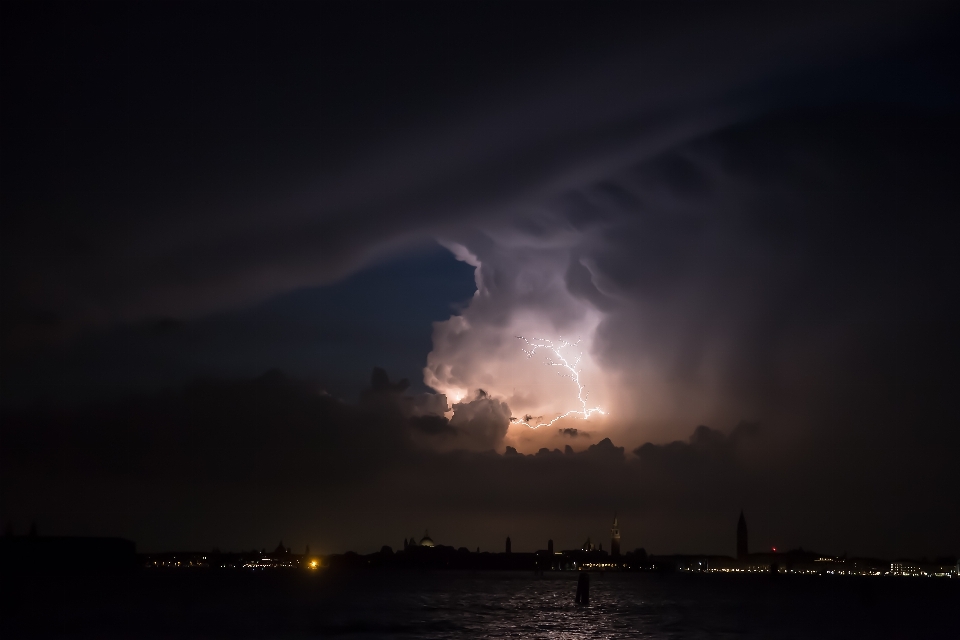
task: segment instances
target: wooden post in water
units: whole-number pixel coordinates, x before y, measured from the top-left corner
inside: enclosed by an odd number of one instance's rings
[[[576,604],[589,604],[589,575],[585,572],[581,571],[579,576],[576,594]]]

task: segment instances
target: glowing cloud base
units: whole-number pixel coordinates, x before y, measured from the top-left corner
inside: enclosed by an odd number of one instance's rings
[[[560,367],[564,371],[557,371],[558,375],[573,380],[578,389],[578,400],[581,406],[581,410],[572,410],[562,414],[547,422],[541,422],[534,425],[530,421],[532,416],[527,416],[522,420],[515,418],[511,420],[511,424],[520,424],[535,429],[545,426],[550,426],[562,419],[569,416],[578,416],[582,419],[587,419],[593,414],[607,415],[600,407],[587,408],[587,395],[588,395],[580,381],[580,373],[579,364],[582,358],[582,350],[572,364],[561,354],[561,349],[576,347],[580,342],[571,343],[560,338],[557,344],[550,340],[544,339],[537,339],[529,340],[522,336],[517,336],[518,340],[523,340],[531,349],[523,349],[528,359],[532,358],[538,349],[543,349],[551,352],[557,357],[557,361],[548,356],[545,363],[549,366]]]

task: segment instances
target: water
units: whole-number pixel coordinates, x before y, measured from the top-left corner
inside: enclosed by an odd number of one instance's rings
[[[4,612],[0,631],[4,637],[159,638],[245,637],[250,638],[553,638],[959,638],[960,580],[942,579],[701,575],[679,574],[591,574],[589,606],[574,605],[577,574],[556,573],[538,577],[531,573],[367,571],[348,573],[247,573],[188,571],[144,573],[120,577],[48,576],[5,580]]]

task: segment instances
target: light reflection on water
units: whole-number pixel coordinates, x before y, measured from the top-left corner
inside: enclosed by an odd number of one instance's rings
[[[7,594],[0,622],[0,637],[141,638],[343,638],[349,640],[399,638],[532,638],[555,639],[610,638],[946,638],[957,639],[955,612],[960,610],[960,579],[731,575],[591,573],[589,606],[574,604],[578,574],[569,571],[536,576],[531,572],[485,572],[361,570],[350,572],[159,570],[116,576],[53,575],[1,576]]]
[[[910,584],[897,580],[792,578],[786,580],[764,576],[710,576],[635,574],[591,574],[590,606],[574,604],[577,574],[550,574],[540,577],[529,574],[401,573],[347,578],[324,598],[322,635],[358,638],[387,638],[402,635],[426,638],[473,638],[500,637],[565,639],[594,638],[693,638],[941,637],[951,637],[950,609],[959,603],[960,584]]]

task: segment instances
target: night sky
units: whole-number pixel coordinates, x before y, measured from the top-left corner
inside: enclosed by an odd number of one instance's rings
[[[746,512],[753,550],[802,547],[832,554],[934,557],[960,553],[960,59],[956,2],[682,2],[216,3],[4,2],[1,6],[0,227],[0,519],[19,532],[124,536],[145,550],[310,546],[316,552],[371,551],[429,532],[438,543],[500,551],[508,534],[516,551],[578,547],[587,536],[604,541],[616,510],[626,551],[734,554],[738,512]],[[576,342],[560,354],[575,359],[587,404],[579,404],[577,385],[519,338]],[[605,411],[529,428],[585,406]]]

